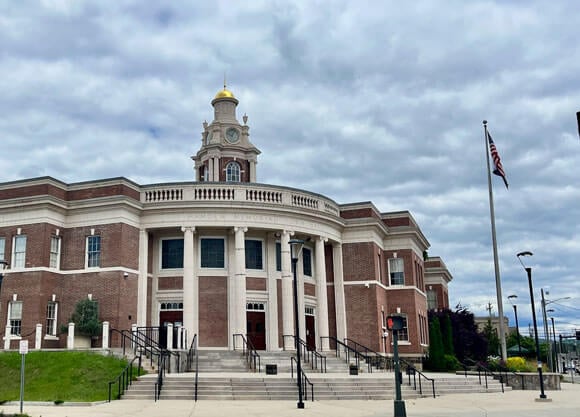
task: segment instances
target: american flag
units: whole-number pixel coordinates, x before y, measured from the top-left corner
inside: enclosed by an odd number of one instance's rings
[[[490,152],[494,163],[494,167],[493,173],[498,176],[502,177],[505,184],[506,188],[509,188],[505,172],[501,163],[500,157],[495,145],[489,132],[487,132],[487,136],[489,144]]]

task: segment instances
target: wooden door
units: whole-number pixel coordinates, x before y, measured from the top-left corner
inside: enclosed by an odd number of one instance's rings
[[[248,339],[253,345],[256,350],[266,350],[265,312],[247,311],[247,335]]]

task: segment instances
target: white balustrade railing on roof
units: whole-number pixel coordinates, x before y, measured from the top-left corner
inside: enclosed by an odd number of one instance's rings
[[[144,186],[141,195],[141,202],[150,204],[182,201],[217,202],[221,201],[262,203],[269,205],[303,208],[339,215],[339,207],[331,200],[316,194],[280,187],[264,185],[246,184],[204,183],[197,184],[183,184]]]

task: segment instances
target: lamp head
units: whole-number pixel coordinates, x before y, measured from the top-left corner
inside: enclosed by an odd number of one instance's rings
[[[518,258],[522,256],[533,256],[533,253],[530,251],[522,251],[524,252],[520,252],[516,255]]]
[[[510,295],[509,294],[508,299],[514,299],[518,298],[518,296],[514,294]]]

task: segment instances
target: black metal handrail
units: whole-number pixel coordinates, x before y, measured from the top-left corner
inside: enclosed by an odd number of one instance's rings
[[[114,380],[108,382],[108,402],[111,402],[112,387],[116,382],[118,385],[117,399],[120,399],[129,386],[132,385],[133,375],[134,362],[138,359],[137,376],[141,375],[141,353],[132,359],[121,372]]]
[[[394,367],[392,358],[388,357],[365,346],[359,343],[354,340],[349,338],[345,338],[343,342],[347,345],[351,344],[354,345],[354,349],[360,352],[364,351],[365,360],[370,361],[371,363],[371,370],[373,365],[376,369],[380,369],[393,371]]]
[[[159,342],[159,327],[137,327],[136,331],[132,331],[132,333],[136,339],[140,341],[141,348],[150,349],[154,349],[159,358],[162,354],[174,356],[178,359],[175,361],[177,369],[176,368],[177,374],[181,372],[181,365],[180,357],[179,353],[169,350],[161,346]],[[165,363],[168,368],[170,367],[170,361],[166,361]]]
[[[156,362],[159,363],[159,359],[162,353],[161,349],[158,347],[147,343],[146,339],[141,337],[139,333],[128,330],[118,330],[111,327],[110,332],[111,336],[116,333],[120,334],[121,340],[122,355],[126,355],[127,343],[134,355],[138,352],[146,354],[144,355],[149,358],[151,367],[153,365],[154,358],[156,358]]]
[[[504,393],[504,383],[503,376],[500,372],[498,376],[492,370],[487,367],[481,362],[472,360],[473,359],[466,358],[466,360],[472,363],[471,367],[472,366],[475,366],[477,370],[480,385],[483,385],[481,375],[483,369],[485,385],[486,389],[488,389],[488,384],[487,377],[490,376],[494,379],[499,379],[500,383],[501,383],[502,393]],[[470,366],[469,364],[462,363],[465,373],[467,372],[466,367]]]
[[[302,356],[306,362],[310,363],[311,369],[316,369],[323,373],[327,373],[327,358],[315,349],[311,349],[306,342],[302,339],[298,339],[298,343],[300,347]],[[282,335],[283,339],[289,338],[293,338],[293,345],[296,346],[296,335]],[[320,361],[320,369],[318,364]],[[284,349],[286,350],[284,343]]]
[[[198,360],[199,358],[197,342],[197,334],[195,334],[193,338],[192,342],[188,351],[187,360],[187,370],[190,371],[193,369],[195,373],[194,386],[194,399],[197,403],[198,395]]]
[[[250,370],[261,372],[261,363],[260,356],[257,351],[254,347],[250,340],[246,339],[246,336],[242,334],[233,334],[233,346],[236,351],[236,338],[241,338],[242,342],[242,351],[246,358],[246,362]]]
[[[311,391],[311,401],[314,401],[314,393],[313,384],[306,375],[303,369],[301,369],[302,379],[302,385],[301,383],[302,391],[302,396],[303,394],[305,400],[308,400],[308,390],[306,385],[307,383],[310,387]],[[298,368],[297,364],[296,359],[295,357],[291,357],[291,378],[294,379],[294,362],[296,362],[297,372]]]
[[[344,350],[346,357],[346,362],[350,365],[351,356],[353,356],[357,368],[361,367],[360,366],[360,360],[363,359],[367,365],[368,371],[370,373],[372,373],[371,361],[368,360],[367,356],[353,348],[347,345],[335,337],[333,336],[325,336],[320,339],[328,338],[330,341],[334,341],[336,345],[336,357],[341,357],[340,354],[341,350]]]
[[[422,378],[431,383],[432,391],[433,398],[436,398],[435,387],[435,380],[428,377],[424,374],[412,364],[408,362],[403,359],[399,358],[400,361],[407,366],[408,383],[411,387],[411,376],[413,376],[413,386],[414,390],[417,390],[417,379],[416,375],[419,374],[418,383],[420,396],[423,394],[422,390],[422,386],[421,379]]]
[[[168,356],[168,351],[164,351],[161,355],[159,363],[158,374],[157,380],[154,387],[154,397],[155,403],[159,399],[163,384],[164,380],[165,372],[165,363]]]

